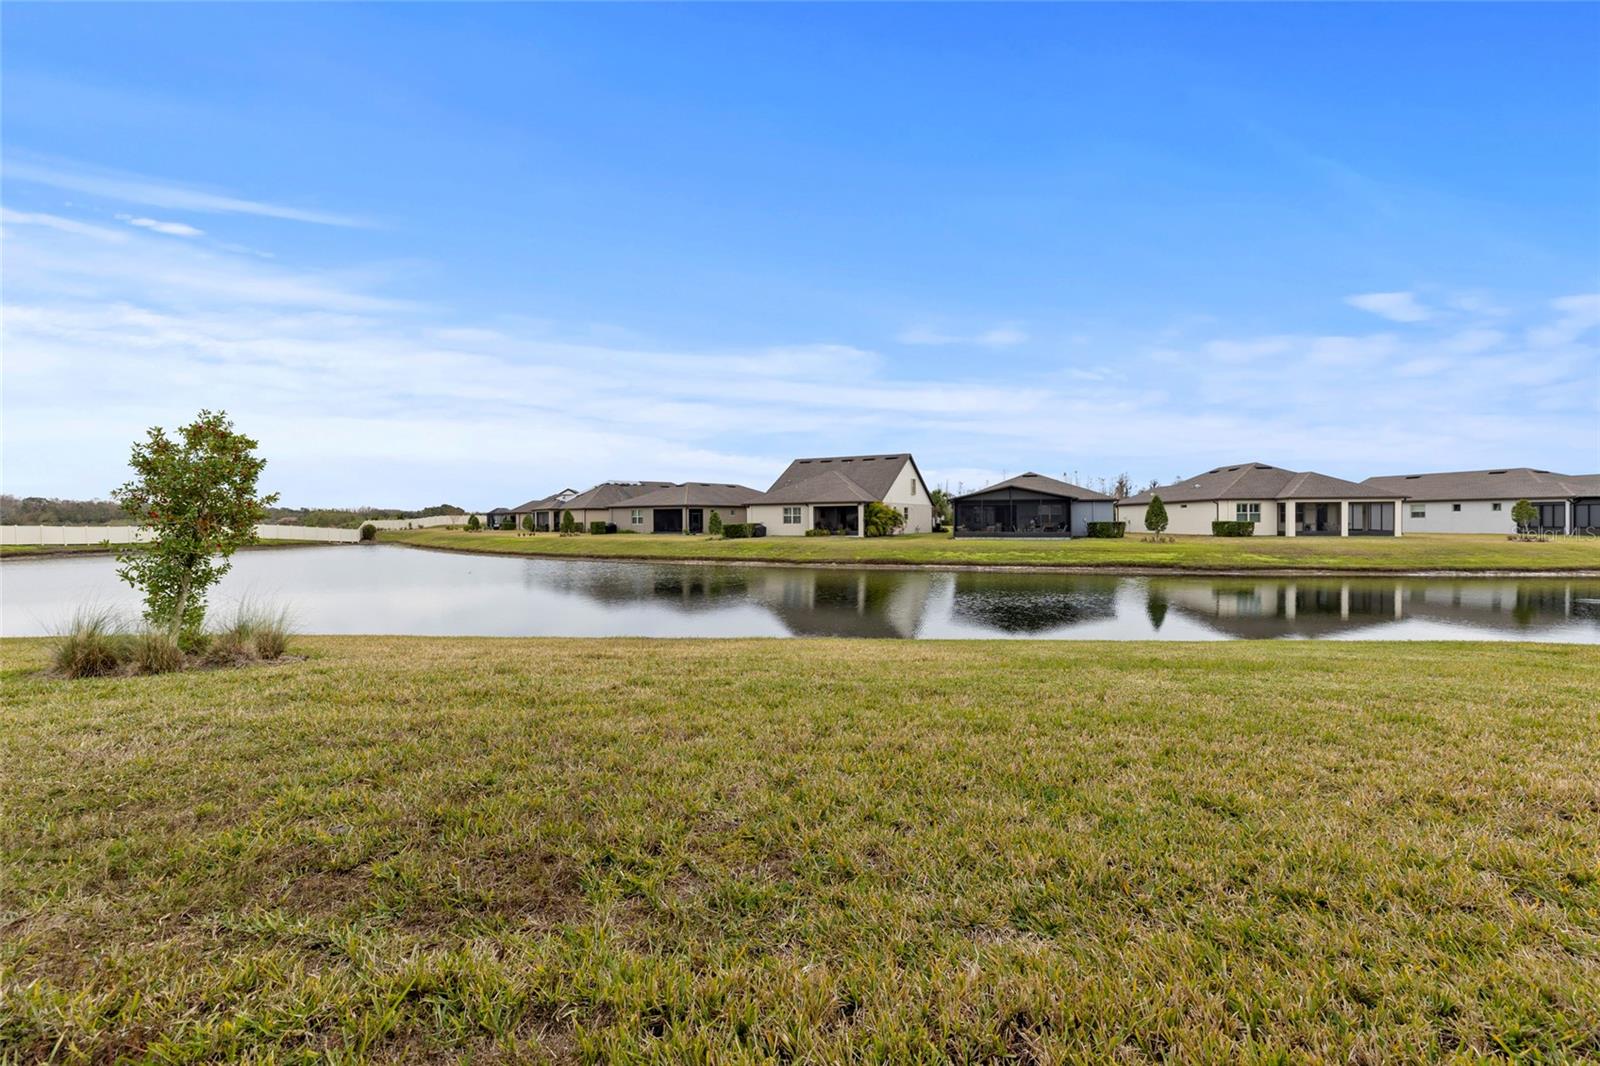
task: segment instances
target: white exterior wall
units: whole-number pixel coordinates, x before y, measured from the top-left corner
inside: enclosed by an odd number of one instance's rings
[[[1168,516],[1167,534],[1198,535],[1212,535],[1211,523],[1218,517],[1217,502],[1209,501],[1182,503],[1167,503],[1163,500]],[[1127,522],[1127,533],[1146,533],[1144,522],[1147,505],[1120,505],[1116,507],[1118,520]],[[1231,504],[1227,516],[1234,517]],[[1265,505],[1263,511],[1263,522],[1267,518]]]
[[[1071,520],[1071,537],[1087,537],[1089,522],[1117,521],[1115,503],[1108,501],[1084,501],[1072,503],[1070,508]]]
[[[1403,503],[1407,531],[1417,533],[1459,533],[1512,534],[1516,532],[1511,512],[1517,500],[1489,501],[1417,501],[1426,510],[1423,518],[1412,517],[1413,502]],[[1529,500],[1534,503],[1564,503],[1563,500]],[[1457,502],[1462,509],[1458,512],[1453,509]],[[1493,510],[1495,502],[1499,504],[1500,511]]]
[[[393,530],[422,529],[465,525],[468,515],[445,515],[406,519],[369,520],[377,530]],[[481,522],[486,521],[486,516],[481,513],[478,516]]]
[[[801,510],[801,523],[793,525],[783,525],[782,517],[784,505],[763,504],[750,506],[747,510],[749,522],[765,524],[768,536],[804,536],[805,531],[813,527],[812,505],[799,505]]]
[[[915,466],[908,460],[885,495],[883,502],[908,514],[902,533],[931,533],[933,526],[933,508],[926,486],[917,474]]]

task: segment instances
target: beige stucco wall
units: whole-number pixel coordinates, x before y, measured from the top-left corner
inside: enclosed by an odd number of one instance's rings
[[[633,530],[644,533],[652,532],[654,528],[653,512],[659,510],[680,512],[685,508],[677,507],[655,508],[649,507],[637,508],[641,513],[642,521],[636,525],[632,523],[632,513],[636,508],[622,506],[610,509],[609,516],[605,520],[616,524],[619,530]],[[721,515],[724,524],[739,524],[747,521],[747,509],[742,507],[692,508],[704,511],[704,522],[709,523],[712,510]]]
[[[907,460],[882,501],[900,510],[907,515],[903,533],[922,533],[931,532],[933,525],[933,510],[927,487],[917,475],[915,466]]]
[[[1516,531],[1511,512],[1517,500],[1508,499],[1501,501],[1422,501],[1421,505],[1425,512],[1424,517],[1413,517],[1413,503],[1404,503],[1406,528],[1411,532],[1511,534]],[[1557,502],[1563,504],[1563,523],[1570,523],[1570,515],[1566,509],[1566,500],[1531,500],[1531,502]],[[1496,503],[1501,507],[1499,511],[1493,510]],[[1458,504],[1460,511],[1453,509]]]
[[[761,504],[748,507],[748,522],[765,524],[768,536],[803,536],[807,530],[813,527],[812,505],[799,505],[801,509],[801,520],[800,524],[786,525],[782,522],[783,505]]]

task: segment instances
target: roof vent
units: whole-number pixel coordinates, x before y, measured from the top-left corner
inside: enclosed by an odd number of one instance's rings
[[[1491,470],[1486,472],[1491,475],[1498,475],[1507,473],[1507,470]]]
[[[1241,468],[1237,467],[1231,467],[1227,468],[1228,472],[1233,472],[1238,470]]]
[[[1421,475],[1408,475],[1403,478],[1409,480],[1415,480],[1419,479]]]
[[[1254,467],[1254,469],[1259,470],[1270,470],[1275,468],[1267,465],[1261,465],[1259,464]]]

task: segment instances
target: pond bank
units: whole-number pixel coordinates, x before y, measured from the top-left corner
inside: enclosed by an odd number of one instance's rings
[[[1282,577],[1600,577],[1600,537],[1541,543],[1509,541],[1502,538],[1426,535],[1387,541],[1347,540],[1308,546],[1274,538],[1182,538],[1155,543],[1139,539],[1010,542],[958,541],[935,535],[882,538],[769,538],[733,541],[635,534],[561,536],[434,530],[380,533],[381,542],[461,553],[552,559],[577,559],[746,566],[1080,574],[1113,576]]]

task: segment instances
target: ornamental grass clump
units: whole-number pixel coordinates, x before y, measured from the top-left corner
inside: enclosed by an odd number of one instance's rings
[[[166,632],[146,626],[128,637],[126,648],[127,662],[137,672],[143,674],[159,674],[172,672],[182,669],[185,663],[185,654],[175,640]]]
[[[69,678],[82,678],[112,675],[121,672],[123,662],[128,652],[128,638],[124,624],[110,608],[79,608],[66,628],[58,633],[52,653],[53,664],[57,672]]]

